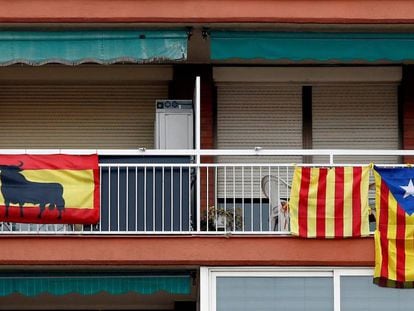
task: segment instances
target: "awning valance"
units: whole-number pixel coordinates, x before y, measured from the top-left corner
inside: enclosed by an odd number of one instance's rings
[[[133,292],[140,294],[152,294],[163,291],[172,294],[183,294],[187,295],[191,293],[191,275],[147,276],[149,275],[142,276],[124,275],[122,276],[14,276],[0,277],[0,296],[7,296],[13,294],[19,294],[32,297],[43,294],[60,295],[75,293],[82,295],[92,295],[104,292],[115,295]]]
[[[381,61],[392,62],[398,62],[414,60],[414,34],[398,33],[322,33],[300,32],[267,32],[245,31],[211,31],[211,58],[215,60],[241,59],[248,60],[257,59],[279,61],[311,61],[368,62]]]
[[[183,30],[148,30],[144,31],[136,30],[84,30],[82,31],[0,31],[0,65],[8,65],[18,63],[23,63],[33,65],[40,65],[48,63],[60,63],[70,65],[75,65],[83,63],[91,63],[110,64],[120,62],[126,62],[141,63],[155,61],[174,61],[185,60],[187,56],[187,32]]]

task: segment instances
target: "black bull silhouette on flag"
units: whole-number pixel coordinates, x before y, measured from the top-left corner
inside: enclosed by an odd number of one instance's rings
[[[24,218],[24,213],[23,208],[25,203],[39,204],[40,211],[37,217],[40,219],[47,205],[52,210],[56,208],[58,211],[58,219],[62,219],[62,212],[65,208],[65,201],[63,197],[63,186],[58,183],[45,183],[29,181],[22,173],[23,162],[19,161],[19,165],[0,165],[0,179],[1,185],[0,190],[3,196],[5,204],[5,218],[8,218],[10,204],[18,204],[20,208],[20,217]]]
[[[100,216],[100,179],[99,160],[97,154],[80,155],[58,154],[5,154],[0,156],[0,222],[34,223],[45,224],[97,224]]]

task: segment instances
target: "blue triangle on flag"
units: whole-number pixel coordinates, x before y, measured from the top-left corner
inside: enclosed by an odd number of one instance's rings
[[[414,168],[407,167],[401,168],[381,168],[374,166],[375,171],[379,173],[381,177],[383,182],[387,185],[391,193],[399,204],[405,211],[408,215],[412,215],[414,212]]]

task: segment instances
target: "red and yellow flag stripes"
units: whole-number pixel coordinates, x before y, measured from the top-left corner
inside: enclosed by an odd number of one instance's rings
[[[407,214],[391,192],[388,186],[378,172],[374,170],[376,185],[376,211],[377,229],[375,233],[375,260],[374,283],[384,287],[407,288],[414,288],[414,215]]]
[[[347,167],[325,168],[296,167],[294,174],[289,204],[290,212],[290,222],[292,234],[300,237],[313,238],[334,238],[357,237],[369,235],[369,224],[368,219],[369,215],[368,200],[369,176],[370,167]]]
[[[0,155],[0,221],[28,223],[58,223],[81,224],[95,224],[99,219],[100,198],[99,189],[99,178],[98,159],[97,155],[63,155]]]

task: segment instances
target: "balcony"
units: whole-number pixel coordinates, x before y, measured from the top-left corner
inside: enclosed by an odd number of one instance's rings
[[[372,162],[386,166],[400,166],[402,157],[414,155],[413,150],[266,150],[257,148],[253,150],[136,150],[98,150],[101,182],[101,215],[99,223],[94,225],[26,224],[4,222],[0,224],[0,234],[44,234],[131,235],[147,235],[246,234],[289,235],[289,212],[286,204],[289,199],[291,181],[295,164],[287,162],[295,162],[299,165],[314,166],[360,165]],[[370,186],[371,228],[375,226],[375,204],[374,189]],[[2,153],[56,153],[56,150],[3,150]],[[58,150],[62,153],[90,153],[92,150]],[[215,159],[214,163],[203,163],[200,159]],[[236,163],[231,160],[236,158],[243,160]],[[312,161],[301,165],[302,160]]]

